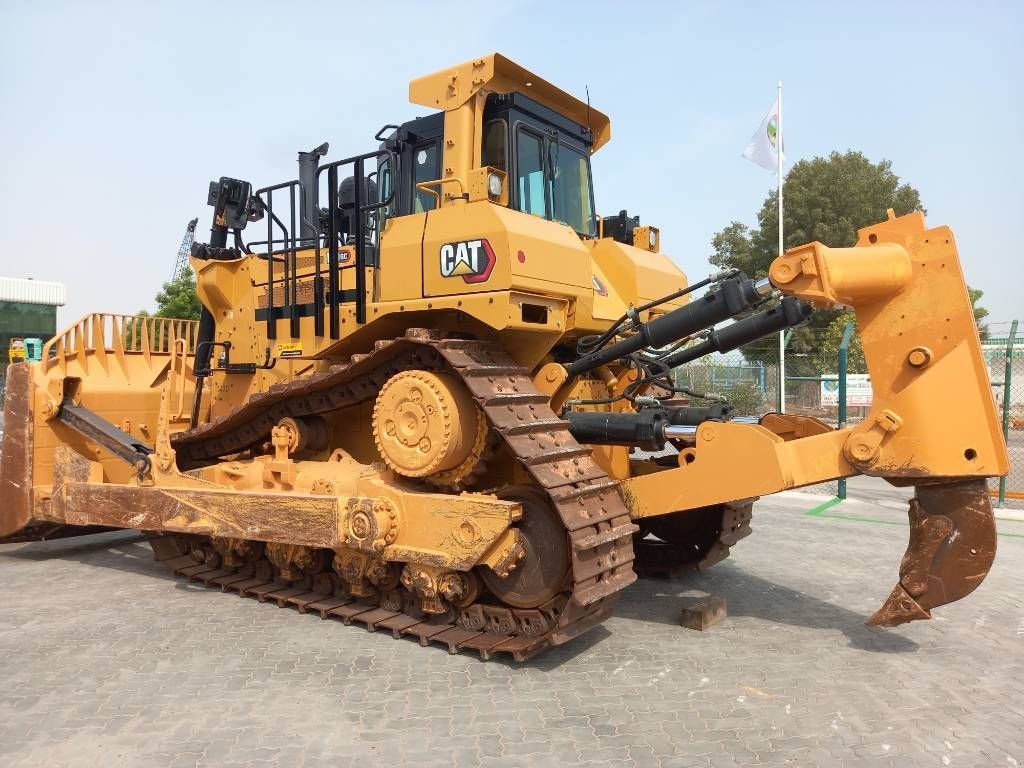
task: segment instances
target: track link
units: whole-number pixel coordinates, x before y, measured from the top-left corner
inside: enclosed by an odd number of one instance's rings
[[[243,573],[183,560],[183,552],[169,536],[153,549],[178,575],[259,599],[319,612],[325,616],[419,638],[422,644],[442,643],[452,652],[476,649],[484,660],[503,652],[521,661],[551,646],[564,643],[604,620],[611,612],[619,592],[636,580],[632,538],[639,529],[633,524],[616,485],[593,460],[590,449],[577,443],[548,404],[548,397],[535,388],[528,370],[517,365],[496,343],[444,338],[430,331],[414,329],[398,340],[378,342],[373,352],[356,356],[324,373],[273,386],[217,420],[172,437],[181,469],[199,467],[258,444],[281,418],[323,413],[355,405],[374,397],[385,381],[399,371],[414,368],[448,371],[460,377],[488,418],[489,424],[545,494],[562,522],[570,547],[570,570],[565,591],[538,610],[513,609],[482,602],[458,610],[454,621],[420,616],[398,609],[404,602],[393,598],[370,603],[340,594],[321,594],[280,582],[259,582]]]

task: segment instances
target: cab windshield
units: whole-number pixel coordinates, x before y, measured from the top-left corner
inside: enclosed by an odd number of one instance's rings
[[[550,194],[552,202],[552,218],[570,226],[579,233],[586,235],[594,235],[594,214],[590,194],[589,162],[585,155],[563,144],[552,142],[553,151],[552,170],[550,185]]]
[[[595,219],[587,155],[563,141],[557,135],[545,136],[521,125],[516,132],[516,155],[517,163],[515,193],[515,207],[519,210],[568,225],[583,236],[593,236],[595,232]]]

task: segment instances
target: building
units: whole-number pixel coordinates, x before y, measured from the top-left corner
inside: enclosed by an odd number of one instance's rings
[[[6,370],[11,338],[40,338],[46,341],[56,334],[56,307],[66,304],[66,290],[64,284],[27,279],[0,277],[0,375]]]

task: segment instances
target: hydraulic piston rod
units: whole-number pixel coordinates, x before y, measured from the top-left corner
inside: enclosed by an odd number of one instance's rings
[[[716,404],[709,407],[661,408],[644,409],[638,412],[612,412],[584,411],[570,412],[564,415],[569,424],[569,430],[578,441],[588,444],[623,445],[638,447],[643,450],[656,451],[663,449],[667,440],[692,436],[699,424],[709,420],[727,420],[731,413],[731,407],[726,404]]]

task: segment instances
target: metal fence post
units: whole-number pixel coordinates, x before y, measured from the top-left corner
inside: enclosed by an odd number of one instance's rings
[[[838,415],[838,429],[844,429],[847,419],[847,384],[848,348],[851,341],[855,323],[851,320],[845,326],[838,353],[838,391],[837,395]],[[837,497],[841,499],[847,498],[847,486],[845,477],[838,480]]]
[[[780,332],[779,343],[779,363],[777,367],[778,382],[777,383],[777,411],[780,413],[785,413],[785,350],[791,338],[792,329]]]
[[[1013,350],[1018,323],[1016,319],[1012,321],[1007,341],[1005,361],[1003,389],[1002,426],[1004,443],[1009,444],[1009,433],[1012,391],[1011,387]],[[1002,475],[999,481],[998,506],[1003,507],[1005,503],[1006,491],[1006,483],[1007,475]]]

